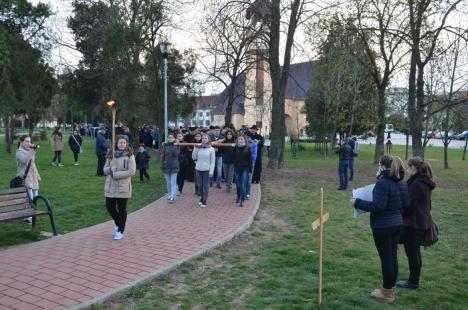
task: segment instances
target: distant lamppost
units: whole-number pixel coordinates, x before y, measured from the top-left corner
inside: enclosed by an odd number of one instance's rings
[[[168,57],[170,52],[171,44],[167,42],[160,42],[160,50],[164,59],[164,141],[167,142],[168,130],[168,116],[167,97],[167,74],[168,62],[167,64]]]
[[[392,151],[392,143],[390,139],[388,139],[388,141],[386,143],[386,150],[388,155],[391,155]]]
[[[106,102],[107,107],[111,109],[112,115],[112,148],[111,148],[113,156],[113,160],[115,157],[115,149],[114,151],[115,145],[115,124],[117,105],[117,101],[114,99],[108,99]]]

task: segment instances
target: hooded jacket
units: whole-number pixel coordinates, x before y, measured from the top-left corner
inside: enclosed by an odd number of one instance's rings
[[[431,228],[432,221],[431,210],[431,199],[432,191],[437,185],[427,177],[423,176],[418,173],[410,177],[407,181],[410,201],[410,208],[403,209],[402,216],[403,216],[404,226],[419,230],[427,230]]]
[[[105,165],[103,169],[105,175],[107,175],[105,186],[105,197],[112,198],[130,198],[132,195],[132,190],[131,177],[135,174],[136,168],[135,158],[131,151],[126,150],[123,155],[114,159],[107,159]],[[117,170],[111,173],[111,167],[115,165]]]

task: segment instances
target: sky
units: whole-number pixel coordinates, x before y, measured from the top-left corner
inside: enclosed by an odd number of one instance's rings
[[[73,68],[77,66],[81,56],[79,52],[67,46],[74,47],[74,40],[72,32],[67,26],[67,18],[72,15],[72,0],[28,0],[33,3],[41,2],[49,4],[54,14],[48,21],[49,26],[57,36],[58,40],[65,44],[55,46],[51,51],[49,61],[56,71],[61,72],[68,68]],[[201,38],[198,31],[198,23],[203,20],[204,11],[202,5],[198,5],[192,3],[186,5],[179,10],[179,14],[173,17],[175,25],[178,25],[177,29],[171,29],[162,34],[168,41],[172,43],[174,48],[181,50],[192,49],[197,53],[201,54]],[[303,28],[296,30],[295,43],[303,48],[293,48],[291,63],[294,63],[313,60],[315,56]],[[210,94],[214,94],[222,91],[222,85],[210,83],[204,86],[202,93],[206,95]],[[406,86],[406,77],[400,73],[392,80],[393,86]],[[450,21],[459,24],[467,25],[468,21],[459,16],[454,16]],[[324,3],[329,0],[316,0]],[[201,70],[201,64],[197,67]]]

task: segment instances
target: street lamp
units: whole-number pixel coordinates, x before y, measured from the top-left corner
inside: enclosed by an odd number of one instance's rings
[[[168,68],[167,60],[170,52],[171,44],[167,42],[160,42],[160,50],[164,59],[164,141],[167,142],[168,130],[168,116],[167,97],[167,66]]]
[[[107,107],[111,109],[112,115],[112,148],[111,148],[113,156],[113,160],[115,157],[115,122],[117,106],[117,102],[116,100],[111,98],[112,99],[108,99],[106,102]]]

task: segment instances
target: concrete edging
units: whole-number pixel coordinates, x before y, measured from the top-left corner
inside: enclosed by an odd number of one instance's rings
[[[251,213],[245,222],[237,229],[234,232],[204,248],[168,266],[153,272],[139,279],[114,289],[109,292],[73,307],[69,309],[75,310],[88,309],[95,304],[100,304],[117,295],[123,294],[133,287],[137,285],[145,283],[155,279],[161,275],[168,273],[181,265],[214,249],[232,240],[233,238],[247,230],[253,222],[260,206],[261,194],[261,188],[259,183],[257,186],[257,200]]]

